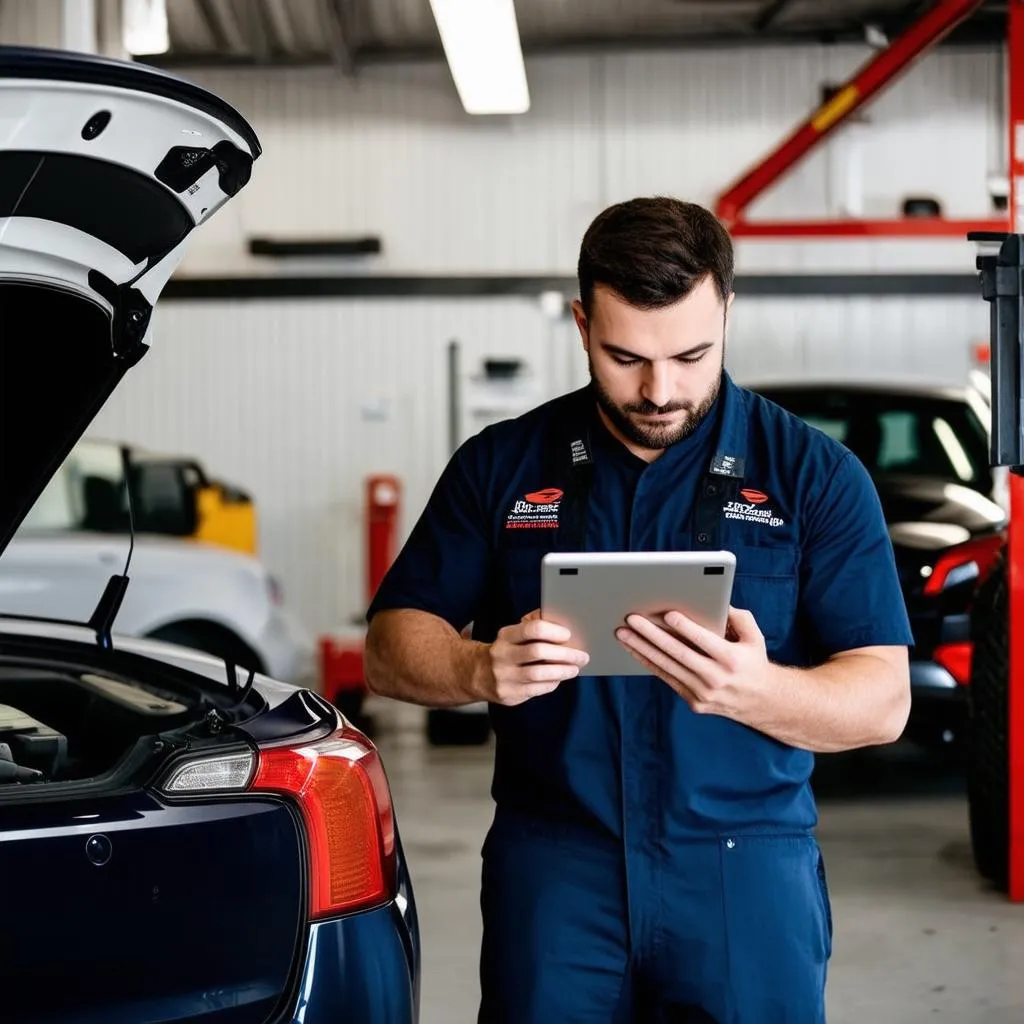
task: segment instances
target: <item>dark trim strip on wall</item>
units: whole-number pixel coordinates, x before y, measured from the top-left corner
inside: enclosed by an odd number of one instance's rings
[[[535,298],[545,291],[556,291],[572,297],[578,293],[574,276],[423,276],[337,275],[315,276],[261,275],[220,277],[181,277],[170,280],[163,290],[162,298],[171,300],[304,299],[329,298],[471,298],[521,296]],[[738,276],[735,286],[736,295],[764,298],[893,297],[915,298],[967,296],[981,299],[981,285],[976,273],[901,273],[885,274],[750,274]]]

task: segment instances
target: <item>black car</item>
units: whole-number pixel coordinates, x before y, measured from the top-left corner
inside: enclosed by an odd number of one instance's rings
[[[993,565],[1005,540],[1006,513],[998,473],[989,466],[990,415],[986,395],[974,387],[921,387],[866,383],[800,383],[753,385],[755,391],[841,442],[861,460],[873,479],[885,515],[914,636],[911,658],[912,709],[905,737],[930,748],[959,750],[963,731],[972,655],[969,612],[980,582]]]
[[[143,1021],[275,1024],[286,1021],[382,1021],[412,1024],[418,1019],[420,956],[416,910],[383,764],[374,745],[320,696],[178,646],[117,635],[117,610],[130,578],[130,542],[125,537],[126,563],[116,566],[87,623],[62,623],[0,614],[0,876],[3,880],[1,1017],[5,1023]],[[150,348],[152,311],[191,234],[246,185],[260,143],[244,118],[214,95],[158,71],[127,63],[52,51],[0,49],[0,553],[103,404]]]

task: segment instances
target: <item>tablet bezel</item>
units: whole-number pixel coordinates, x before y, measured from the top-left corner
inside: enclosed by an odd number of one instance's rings
[[[712,551],[662,552],[554,552],[546,554],[541,561],[541,618],[569,627],[573,635],[566,645],[586,650],[591,657],[580,676],[641,676],[650,674],[613,635],[631,613],[644,614],[656,620],[671,607],[679,610],[724,637],[735,577],[736,557],[731,551]],[[707,569],[722,570],[711,575]]]

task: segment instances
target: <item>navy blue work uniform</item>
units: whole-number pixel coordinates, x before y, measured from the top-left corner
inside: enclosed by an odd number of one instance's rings
[[[582,676],[515,707],[491,706],[497,748],[492,791],[497,811],[483,848],[480,1021],[522,1024],[688,1020],[721,1024],[816,1024],[825,1020],[824,989],[833,931],[823,863],[813,831],[818,819],[809,783],[814,756],[720,716],[696,715],[668,685],[654,677],[603,678]],[[842,650],[874,645],[910,645],[911,634],[883,515],[872,483],[856,457],[830,438],[724,376],[717,403],[696,431],[649,464],[636,457],[604,428],[589,387],[480,432],[454,455],[370,609],[411,608],[431,612],[484,641],[540,606],[540,560],[547,551],[730,549],[738,558],[732,604],[753,612],[773,663],[809,667]]]

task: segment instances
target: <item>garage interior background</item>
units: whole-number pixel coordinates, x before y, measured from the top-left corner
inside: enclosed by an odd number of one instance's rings
[[[561,298],[571,297],[578,242],[589,220],[608,204],[636,194],[667,193],[712,205],[717,194],[773,146],[821,101],[823,88],[842,82],[874,53],[861,28],[868,9],[910,20],[921,3],[790,4],[791,9],[847,8],[848,42],[694,47],[696,29],[728,35],[730,18],[785,4],[679,2],[672,24],[644,23],[645,3],[569,0],[518,4],[532,105],[525,115],[479,118],[464,113],[439,47],[428,4],[404,0],[359,4],[346,49],[336,4],[169,0],[172,50],[155,61],[225,97],[250,119],[266,148],[248,189],[200,233],[155,315],[155,348],[103,411],[91,432],[170,451],[199,452],[211,470],[252,490],[259,502],[261,555],[281,578],[290,602],[314,631],[335,631],[363,611],[363,480],[370,473],[394,473],[404,485],[403,537],[451,450],[448,345],[460,343],[460,439],[481,426],[469,400],[487,358],[522,360],[525,373],[508,390],[510,404],[533,404],[585,380],[585,361]],[[778,377],[910,377],[963,384],[988,331],[988,310],[974,280],[975,248],[964,239],[738,241],[738,291],[727,362],[740,381]],[[988,219],[996,208],[988,179],[1007,166],[1002,45],[979,31],[934,50],[753,206],[751,218],[895,217],[907,197],[934,197],[947,217]],[[5,0],[0,6],[0,37],[6,44],[67,45],[61,0]],[[253,241],[361,240],[379,239],[380,251],[346,256],[260,256],[251,251]],[[119,4],[101,0],[100,51],[117,54]]]

